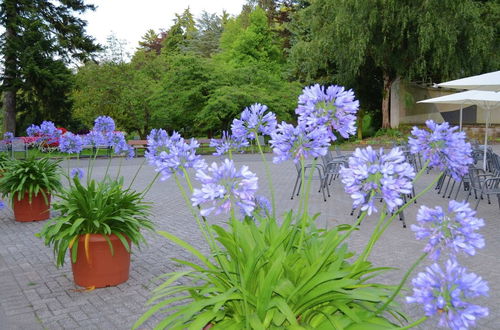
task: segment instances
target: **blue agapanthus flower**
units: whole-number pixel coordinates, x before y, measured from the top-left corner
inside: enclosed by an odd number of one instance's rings
[[[131,146],[129,146],[127,151],[126,154],[127,159],[131,159],[135,157],[135,151],[133,147]]]
[[[234,118],[232,125],[232,136],[236,139],[241,140],[256,139],[256,132],[265,135],[270,135],[276,127],[277,123],[275,114],[272,112],[267,112],[268,106],[256,103],[242,111],[240,119]]]
[[[3,209],[5,206],[4,202],[1,200],[0,201],[0,209]]]
[[[271,135],[270,143],[273,148],[274,155],[273,162],[278,163],[291,159],[297,162],[302,158],[314,158],[326,155],[327,152],[330,145],[329,135],[325,126],[320,126],[310,131],[306,130],[304,124],[300,124],[296,127],[283,121]]]
[[[421,129],[413,126],[412,133],[413,137],[408,137],[411,153],[420,153],[424,160],[429,161],[429,166],[438,168],[442,171],[448,170],[454,179],[458,180],[466,174],[467,174],[469,165],[473,163],[472,154],[472,149],[470,143],[466,142],[466,137],[465,132],[456,132],[458,127],[450,127],[449,123],[445,122],[439,125],[430,119],[425,123],[429,130]]]
[[[201,189],[194,189],[193,194],[191,199],[194,207],[206,203],[210,205],[206,208],[202,208],[200,212],[203,216],[210,215],[213,211],[216,215],[222,213],[228,213],[233,208],[240,208],[244,214],[250,216],[255,208],[256,204],[254,196],[258,186],[258,178],[254,173],[250,172],[247,166],[242,166],[241,169],[237,170],[232,160],[226,159],[219,165],[214,163],[208,168],[208,172],[204,170],[198,170],[196,176],[202,185]]]
[[[58,137],[61,135],[61,131],[57,129],[57,128],[53,122],[49,121],[43,121],[41,125],[40,126],[40,134],[43,135],[47,136]]]
[[[108,142],[106,138],[101,132],[93,130],[90,131],[90,132],[83,137],[84,144],[86,145],[90,145],[95,147],[100,146],[98,147],[103,147],[108,146]]]
[[[412,281],[413,287],[413,296],[405,298],[408,303],[416,303],[422,305],[426,315],[430,317],[435,316],[439,318],[438,326],[459,330],[466,329],[476,324],[477,319],[488,316],[489,313],[488,308],[473,304],[469,302],[480,296],[487,296],[489,289],[487,283],[479,276],[473,273],[467,273],[465,268],[460,266],[455,260],[447,260],[445,271],[437,264],[427,267],[425,272],[421,272]]]
[[[106,144],[113,148],[114,153],[117,154],[122,154],[127,153],[129,149],[129,145],[128,145],[123,132],[108,132],[105,136]]]
[[[14,138],[14,134],[11,132],[5,132],[3,136],[3,140],[8,144],[12,143],[12,142]]]
[[[50,144],[58,142],[61,135],[61,131],[57,129],[54,123],[50,121],[43,121],[40,126],[32,125],[28,127],[27,132],[28,136],[33,137],[38,137],[37,143],[41,143]]]
[[[147,137],[148,144],[147,149],[145,155],[151,163],[162,151],[169,152],[169,145],[181,139],[181,135],[174,131],[170,137],[165,130],[161,129],[152,129]]]
[[[270,201],[266,197],[262,196],[255,196],[255,205],[256,203],[254,214],[257,214],[263,217],[272,214],[272,205]]]
[[[485,244],[483,236],[477,232],[480,228],[484,226],[484,220],[475,217],[476,212],[470,208],[467,202],[459,202],[450,200],[447,213],[441,207],[429,208],[425,206],[421,206],[418,212],[417,217],[418,225],[412,225],[411,228],[415,233],[417,240],[427,240],[428,242],[423,251],[430,253],[431,258],[437,260],[441,254],[441,250],[445,249],[449,251],[454,255],[460,252],[463,252],[469,255],[475,255],[476,249],[484,248]]]
[[[76,176],[81,180],[84,176],[84,170],[81,168],[73,168],[70,173],[70,177],[73,178]]]
[[[79,154],[83,149],[84,143],[82,138],[78,135],[76,135],[70,132],[66,132],[60,139],[59,146],[60,151],[65,153],[74,154],[72,153]]]
[[[29,137],[34,137],[39,135],[40,133],[40,127],[38,125],[32,124],[26,130],[26,132]]]
[[[223,131],[221,139],[211,139],[210,143],[210,147],[214,147],[217,151],[212,155],[220,156],[224,155],[229,152],[235,152],[242,151],[242,149],[249,146],[248,140],[244,139],[238,139],[233,136],[227,131]]]
[[[176,131],[170,137],[165,130],[160,129],[158,130],[154,129],[148,136],[148,147],[145,156],[151,165],[155,167],[158,172],[162,175],[161,180],[166,180],[173,174],[183,175],[183,169],[193,168],[196,169],[202,169],[206,167],[205,161],[195,153],[200,144],[193,138],[187,143]]]
[[[347,90],[343,87],[334,85],[327,87],[318,84],[304,88],[303,92],[299,97],[299,103],[296,112],[299,116],[299,123],[303,123],[309,130],[313,130],[317,127],[326,126],[331,141],[335,141],[337,138],[334,133],[334,131],[338,132],[342,137],[347,138],[356,133],[356,114],[359,108],[359,101],[355,100],[354,94],[352,90]]]
[[[95,119],[94,126],[93,130],[104,134],[107,133],[112,132],[114,131],[116,126],[114,121],[111,117],[107,116],[100,116]]]
[[[367,211],[369,215],[377,210],[374,204],[376,198],[382,198],[387,206],[388,211],[393,212],[403,204],[403,195],[412,193],[412,181],[415,176],[415,172],[413,168],[406,160],[402,152],[399,148],[394,148],[385,154],[382,148],[377,152],[370,146],[363,149],[357,148],[353,154],[349,159],[349,166],[341,169],[340,174],[346,193],[350,194],[351,198],[354,200],[353,207],[356,208],[360,206],[362,211]]]

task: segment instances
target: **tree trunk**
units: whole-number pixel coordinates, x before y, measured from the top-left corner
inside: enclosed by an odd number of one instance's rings
[[[2,89],[3,89],[4,122],[4,131],[13,132],[15,135],[16,121],[16,96],[18,88],[16,83],[17,71],[17,54],[15,44],[16,33],[15,30],[15,25],[17,17],[16,5],[16,1],[9,1],[5,3],[5,24],[6,28],[5,33],[4,60],[4,76]]]
[[[3,94],[4,116],[4,132],[11,132],[15,134],[16,122],[16,92],[12,90],[6,90]]]
[[[362,133],[363,127],[364,110],[360,109],[358,112],[358,120],[357,135],[357,139],[362,141],[363,137]]]
[[[382,109],[382,128],[385,129],[390,128],[389,101],[390,103],[390,92],[392,84],[394,80],[394,79],[389,76],[385,71],[383,76],[384,82],[383,92]]]

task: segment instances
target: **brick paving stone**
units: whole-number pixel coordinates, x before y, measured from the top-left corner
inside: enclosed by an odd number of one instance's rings
[[[52,250],[44,246],[43,241],[35,236],[45,222],[19,223],[14,221],[12,212],[8,207],[0,211],[0,275],[0,324],[9,324],[9,329],[40,329],[39,319],[44,329],[128,329],[147,309],[146,302],[159,281],[157,276],[183,268],[170,258],[194,260],[186,251],[154,233],[146,233],[148,244],[140,249],[133,247],[130,281],[116,287],[83,292],[73,282],[69,257],[65,266],[59,269],[55,267]],[[490,298],[477,300],[490,308],[490,317],[480,321],[479,329],[500,329],[500,265],[497,261],[500,242],[498,235],[500,228],[500,212],[495,199],[490,206],[483,200],[480,205],[478,215],[486,220],[486,225],[482,232],[486,240],[486,247],[474,257],[462,258],[461,263],[488,280],[490,288]],[[155,182],[146,199],[153,203],[152,218],[158,230],[166,230],[178,236],[204,252],[208,250],[190,213],[178,191],[174,181]],[[396,267],[400,269],[385,274],[379,281],[394,284],[420,254],[423,244],[416,241],[410,229],[402,227],[399,221],[395,221],[375,247],[370,259],[378,266]],[[340,180],[335,180],[330,187],[331,195],[325,203],[317,189],[317,182],[313,182],[309,207],[311,213],[322,212],[317,221],[319,226],[330,227],[355,221],[355,216],[350,216],[351,200],[344,192]],[[289,199],[297,172],[292,162],[270,166],[273,181],[276,188],[277,214],[281,214],[291,208],[298,209],[298,198]],[[264,166],[258,155],[247,154],[234,156],[237,166],[245,164],[259,176],[259,193],[269,196]],[[348,241],[350,250],[359,253],[373,230],[376,217],[372,216],[364,221],[359,231],[354,232]],[[432,190],[404,212],[408,226],[413,223],[419,206],[423,204],[430,206],[447,204],[448,200],[436,195]],[[146,187],[155,174],[153,169],[144,167],[134,184],[135,189],[140,190]],[[134,159],[123,166],[121,171],[125,176],[125,184],[129,183],[143,159]],[[94,170],[95,178],[103,178],[108,160],[97,160]],[[405,310],[410,316],[419,313],[417,306],[405,306]],[[224,225],[225,219],[221,216],[210,218],[210,222]],[[116,173],[119,160],[113,160],[110,172]],[[424,183],[429,183],[436,174],[423,175]],[[144,329],[152,328],[159,317],[147,323]],[[80,165],[73,161],[71,167],[86,167],[85,161]],[[206,156],[207,162],[217,161],[216,157]],[[419,192],[425,186],[420,182],[416,187]],[[496,152],[500,152],[500,146],[495,146]],[[431,324],[419,328],[429,329]],[[459,198],[465,198],[465,194],[461,193]]]

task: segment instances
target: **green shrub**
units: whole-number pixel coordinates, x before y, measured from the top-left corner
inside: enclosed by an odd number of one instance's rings
[[[395,138],[400,138],[404,136],[402,132],[397,129],[387,128],[389,129],[380,129],[375,133],[375,137],[381,137],[383,136]]]
[[[187,243],[166,232],[159,233],[188,250],[200,260],[197,264],[182,260],[175,260],[192,269],[168,274],[169,279],[155,290],[152,300],[157,303],[137,321],[134,328],[139,326],[152,315],[159,311],[169,313],[156,327],[163,329],[200,329],[212,322],[215,329],[266,329],[283,328],[346,329],[351,326],[357,329],[391,328],[396,326],[376,314],[377,308],[385,302],[393,291],[394,287],[368,281],[378,274],[384,272],[387,268],[374,268],[368,261],[349,262],[354,253],[349,252],[344,241],[348,234],[342,231],[350,226],[339,227],[327,231],[318,229],[312,224],[315,219],[309,218],[304,241],[300,242],[303,228],[292,220],[294,216],[289,212],[281,225],[272,217],[257,220],[248,217],[242,222],[233,218],[228,229],[217,226],[213,226],[218,241],[223,247],[212,261]],[[387,310],[396,317],[400,317],[392,308],[392,303]],[[183,284],[175,284],[183,277]]]
[[[58,161],[51,160],[47,158],[37,159],[31,157],[26,159],[19,160],[13,159],[7,162],[5,166],[3,176],[0,180],[0,194],[4,197],[9,195],[12,202],[16,196],[20,201],[24,196],[28,192],[28,197],[31,203],[32,197],[41,193],[47,201],[47,194],[61,190],[62,185],[60,181],[61,173],[61,169]]]
[[[72,261],[76,263],[78,239],[81,235],[92,234],[101,234],[106,235],[115,234],[129,252],[130,247],[126,239],[127,236],[136,246],[145,241],[140,229],[153,229],[153,223],[148,219],[150,206],[142,200],[142,194],[129,189],[123,189],[123,178],[117,180],[108,178],[97,184],[93,179],[85,186],[81,184],[77,176],[75,175],[72,186],[59,195],[61,200],[53,204],[54,210],[59,212],[59,216],[49,221],[42,229],[38,236],[44,238],[47,246],[53,245],[57,265],[62,267],[67,249],[73,245],[72,254]],[[114,247],[105,235],[112,252]]]

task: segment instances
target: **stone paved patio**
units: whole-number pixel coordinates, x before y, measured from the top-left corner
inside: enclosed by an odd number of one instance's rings
[[[146,309],[145,304],[157,282],[155,277],[178,268],[169,258],[190,258],[188,253],[155,234],[148,234],[149,246],[134,250],[129,281],[116,287],[100,289],[83,293],[73,284],[69,261],[61,270],[55,267],[52,251],[35,235],[43,226],[43,222],[25,223],[15,223],[11,209],[0,210],[0,329],[128,329]],[[497,259],[500,248],[500,212],[495,198],[490,206],[485,200],[480,203],[478,215],[487,221],[482,233],[486,239],[486,247],[478,252],[477,256],[461,259],[463,263],[490,283],[490,298],[480,301],[490,309],[490,316],[480,322],[479,329],[500,329],[500,264]],[[201,249],[206,250],[196,226],[182,200],[173,180],[155,183],[146,199],[153,202],[153,220],[159,230],[166,230],[188,241]],[[395,221],[380,240],[371,257],[376,265],[399,267],[405,270],[420,254],[423,244],[416,241],[410,229],[404,229],[399,222]],[[316,189],[311,195],[310,212],[321,212],[318,222],[322,226],[330,227],[342,223],[352,223],[355,219],[350,214],[351,200],[344,192],[340,183],[337,179],[332,185],[332,196],[325,203]],[[297,199],[289,200],[296,174],[295,168],[291,162],[278,165],[270,165],[278,202],[278,214],[297,205]],[[260,177],[260,193],[267,194],[267,188],[263,164],[257,155],[238,155],[234,158],[239,165],[245,164]],[[405,212],[407,224],[414,223],[416,211],[419,205],[444,205],[448,202],[432,190]],[[352,250],[359,251],[371,233],[376,220],[373,216],[365,220],[360,230],[354,233],[349,243]],[[153,169],[145,165],[135,184],[136,189],[143,189],[155,175]],[[136,159],[123,164],[122,173],[130,179],[143,159]],[[95,169],[95,177],[103,176],[107,161],[98,159]],[[401,278],[403,271],[393,271],[382,280],[395,282]],[[418,192],[437,174],[423,175],[423,181],[416,186]],[[113,160],[112,171],[117,169],[120,160]],[[428,323],[421,329],[432,329],[435,325]],[[153,320],[143,328],[150,328],[155,324]],[[223,223],[224,219],[210,219],[214,222]],[[218,159],[207,155],[208,162]],[[408,308],[409,314],[416,314],[414,310]],[[463,192],[458,199],[466,197]],[[86,163],[82,162],[81,167],[85,167]]]

